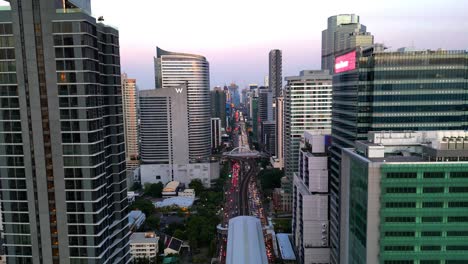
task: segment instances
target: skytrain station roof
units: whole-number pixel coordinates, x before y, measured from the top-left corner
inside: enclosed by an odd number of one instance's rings
[[[252,263],[259,264],[266,264],[268,263],[262,227],[259,219],[251,216],[240,216],[233,218],[229,221],[228,238],[227,247],[226,264]]]

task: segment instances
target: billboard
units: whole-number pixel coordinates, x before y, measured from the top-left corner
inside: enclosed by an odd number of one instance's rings
[[[335,60],[335,73],[339,73],[348,71],[353,70],[356,68],[356,51],[353,51],[348,53],[341,56],[336,57]]]

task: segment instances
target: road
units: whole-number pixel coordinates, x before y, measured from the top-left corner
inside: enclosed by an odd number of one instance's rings
[[[259,153],[250,149],[245,123],[241,121],[237,123],[232,135],[234,146],[239,150],[234,154],[226,153],[225,157],[229,158],[231,162],[231,178],[226,185],[225,197],[224,216],[222,225],[226,228],[230,219],[240,215],[251,216],[259,218],[264,227],[268,226],[268,222],[265,211],[263,207],[261,196],[257,182],[257,175],[259,171],[256,158],[260,157]],[[272,247],[272,239],[264,231],[265,237],[265,244],[269,263],[274,263],[274,257]],[[220,255],[221,263],[224,263],[226,240],[220,246]]]

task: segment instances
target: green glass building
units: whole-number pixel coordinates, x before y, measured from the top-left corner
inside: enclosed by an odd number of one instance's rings
[[[340,174],[341,149],[354,147],[354,140],[366,140],[368,131],[408,131],[461,130],[468,130],[467,123],[468,51],[427,50],[419,51],[405,49],[389,52],[381,45],[376,45],[371,47],[352,49],[337,55],[335,61],[335,74],[333,78],[332,129],[332,139],[330,174],[330,218],[331,222],[330,226],[332,253],[332,263],[341,263],[339,259],[340,201],[340,187],[341,183]]]
[[[340,262],[354,264],[455,264],[468,263],[468,133],[464,131],[432,131],[428,132],[370,132],[368,141],[357,141],[355,149],[344,149],[342,153],[341,170],[341,203]]]

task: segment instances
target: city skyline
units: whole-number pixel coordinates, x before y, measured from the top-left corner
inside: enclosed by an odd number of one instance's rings
[[[392,49],[411,46],[421,49],[468,49],[463,43],[468,43],[468,36],[464,30],[468,25],[464,12],[468,7],[468,3],[454,0],[442,1],[406,1],[402,0],[381,2],[378,7],[367,0],[348,1],[334,0],[330,2],[316,3],[311,1],[301,0],[292,5],[275,5],[263,0],[252,2],[241,0],[231,4],[212,1],[195,2],[139,0],[146,5],[131,5],[123,0],[101,0],[92,2],[92,12],[95,17],[104,16],[105,23],[118,27],[121,36],[120,40],[122,63],[122,71],[137,79],[139,89],[154,89],[153,59],[157,46],[164,49],[204,55],[210,63],[212,69],[210,79],[211,87],[228,85],[233,81],[243,89],[251,83],[263,84],[263,77],[268,75],[268,52],[272,49],[282,49],[284,63],[283,76],[293,76],[303,69],[321,69],[321,33],[326,27],[327,17],[340,14],[358,14],[361,18],[361,23],[368,26],[368,31],[375,36],[375,43],[383,43]],[[160,13],[156,10],[175,10],[179,8],[176,21],[171,20],[172,11]],[[272,15],[283,18],[273,21],[268,18]],[[0,0],[0,5],[9,5],[4,0]],[[255,18],[251,24],[246,17]],[[180,10],[182,3],[186,8]],[[108,12],[111,5],[113,12]],[[141,24],[155,26],[148,27]]]
[[[204,55],[211,64],[211,87],[236,82],[242,90],[250,83],[262,84],[264,76],[268,75],[268,52],[272,49],[281,49],[283,53],[283,76],[293,76],[303,69],[320,69],[321,43],[321,33],[326,27],[327,17],[343,13],[353,13],[361,16],[361,21],[375,37],[375,43],[384,43],[393,49],[405,46],[413,46],[423,49],[467,49],[461,43],[468,43],[468,35],[463,34],[463,29],[468,27],[468,21],[464,19],[464,12],[468,7],[468,2],[453,1],[386,1],[377,7],[368,1],[333,1],[333,4],[307,1],[298,1],[293,5],[277,5],[264,1],[247,2],[243,0],[232,4],[209,1],[199,2],[163,1],[142,1],[142,5],[130,5],[122,0],[101,0],[92,2],[93,13],[96,17],[103,15],[106,23],[118,26],[121,37],[122,70],[137,79],[141,90],[154,88],[153,57],[157,46],[164,49]],[[170,17],[174,14],[169,10],[177,10],[177,21]],[[272,22],[270,17],[282,17]],[[113,12],[108,12],[110,5]],[[182,3],[185,8],[180,10]]]

